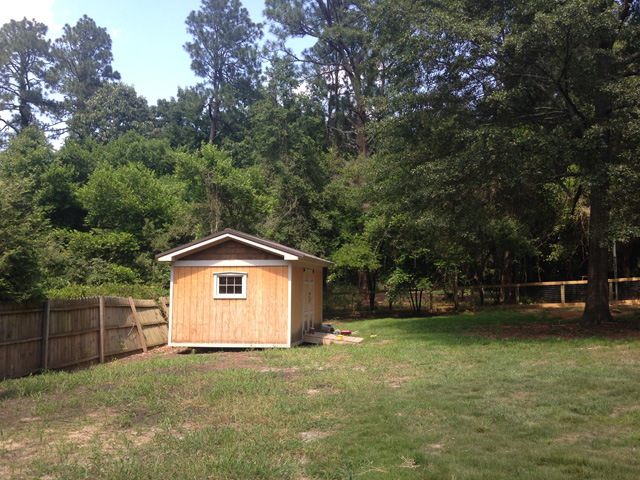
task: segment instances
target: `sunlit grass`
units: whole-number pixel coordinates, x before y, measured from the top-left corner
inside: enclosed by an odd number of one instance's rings
[[[496,311],[479,314],[419,319],[378,319],[341,324],[366,338],[360,346],[342,345],[230,353],[211,352],[171,356],[151,355],[145,361],[121,361],[74,373],[53,373],[0,383],[0,478],[354,478],[561,479],[572,478],[635,479],[640,468],[640,399],[640,340],[607,340],[597,336],[566,341],[551,337],[531,340],[495,339],[473,333],[480,327],[549,321],[545,316]]]

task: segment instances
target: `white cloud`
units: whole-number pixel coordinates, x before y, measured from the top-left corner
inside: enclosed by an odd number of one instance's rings
[[[110,36],[113,38],[117,38],[119,34],[119,30],[117,29],[113,29],[111,32]]]
[[[48,37],[56,37],[62,30],[62,25],[56,25],[54,21],[54,10],[53,6],[56,0],[25,0],[19,1],[9,0],[5,0],[0,10],[0,26],[12,20],[21,20],[25,17],[30,20],[34,19],[49,26]]]

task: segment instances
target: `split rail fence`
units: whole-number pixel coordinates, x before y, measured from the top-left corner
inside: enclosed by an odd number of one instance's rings
[[[166,299],[161,299],[160,305],[154,300],[111,297],[91,297],[78,299],[49,299],[43,303],[19,304],[11,302],[0,302],[0,380],[19,377],[48,370],[70,368],[105,361],[167,343],[168,326],[162,311],[166,309]]]
[[[471,290],[471,297],[479,297],[479,303],[485,303],[489,301],[501,301],[510,296],[517,303],[528,301],[538,304],[564,306],[580,306],[586,301],[587,280],[579,280],[577,281],[565,281],[492,285],[480,285],[463,288]],[[640,302],[640,276],[631,278],[609,279],[609,300],[614,305],[636,304]]]

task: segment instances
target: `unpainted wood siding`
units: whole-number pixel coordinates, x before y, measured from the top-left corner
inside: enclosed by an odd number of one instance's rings
[[[275,266],[273,267],[174,267],[171,339],[172,343],[199,344],[288,344],[288,266]],[[247,273],[247,299],[213,299],[214,273],[237,272]]]
[[[180,258],[180,260],[269,260],[282,260],[282,257],[232,240],[210,247]]]
[[[319,330],[321,328],[323,320],[323,306],[322,302],[323,298],[323,269],[320,267],[314,270],[314,327]]]
[[[292,326],[291,330],[292,336],[292,343],[296,343],[302,340],[303,301],[303,268],[294,266],[292,270]]]
[[[303,277],[304,267],[294,267],[292,269],[292,344],[302,340],[303,302]],[[323,295],[323,276],[322,267],[314,268],[314,327],[319,330],[321,328],[323,320],[323,307],[322,303]]]

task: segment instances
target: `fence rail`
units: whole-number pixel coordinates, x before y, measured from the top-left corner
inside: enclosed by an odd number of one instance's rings
[[[480,285],[463,287],[471,290],[472,296],[480,296],[480,304],[488,297],[498,301],[509,297],[516,302],[529,301],[536,303],[566,305],[582,305],[586,300],[587,280],[579,280],[577,281],[566,281],[523,283],[492,285]],[[609,279],[609,298],[612,303],[627,304],[639,303],[640,299],[640,277],[629,277],[631,278]]]
[[[59,369],[105,361],[132,352],[166,344],[168,327],[160,306],[153,300],[112,297],[89,297],[78,299],[49,299],[43,303],[19,304],[11,302],[0,302],[0,379],[15,378],[50,369]],[[161,307],[165,306],[166,300],[161,298]]]

